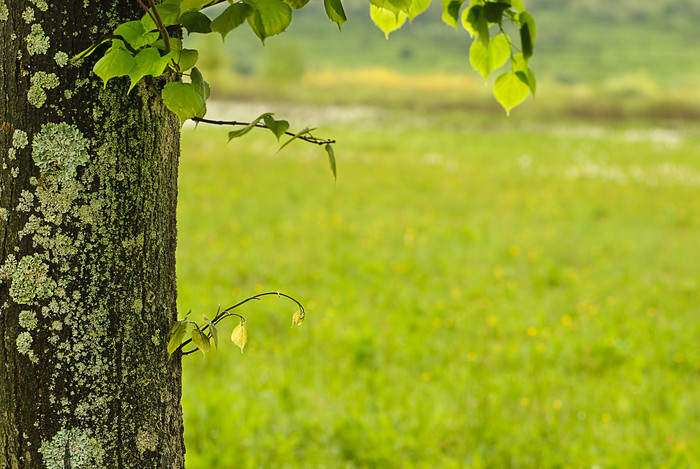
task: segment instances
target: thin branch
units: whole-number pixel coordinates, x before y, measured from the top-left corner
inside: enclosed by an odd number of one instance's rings
[[[294,137],[307,142],[321,146],[328,144],[332,144],[336,143],[336,140],[330,139],[321,139],[311,136],[298,136],[291,132],[287,131],[283,134]],[[250,122],[231,121],[224,121],[193,117],[192,121],[216,125],[245,126],[250,125]],[[269,129],[269,127],[263,123],[255,123],[255,127]]]
[[[151,11],[141,0],[137,0],[137,1],[139,4],[146,12],[155,24],[157,24],[156,18],[154,17],[152,12]]]
[[[156,7],[154,0],[149,0],[149,4],[152,10],[155,17],[155,22],[162,37],[164,41],[164,50],[166,54],[170,52],[170,37],[163,23],[157,8]]]
[[[245,318],[241,315],[230,311],[246,303],[253,300],[258,300],[262,297],[271,295],[275,295],[279,297],[283,297],[291,300],[298,305],[301,311],[305,314],[305,309],[299,301],[289,295],[279,292],[264,292],[245,299],[217,313],[217,314],[211,323],[215,325],[225,318],[231,316],[236,316],[245,321]],[[178,348],[183,356],[196,352],[200,348],[196,347],[192,350],[182,351],[185,346],[192,342],[192,339],[190,338],[180,344]],[[209,328],[209,323],[200,329],[203,332]]]

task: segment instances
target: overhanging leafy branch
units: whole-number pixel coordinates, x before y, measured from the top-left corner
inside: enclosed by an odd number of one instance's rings
[[[248,332],[246,320],[242,315],[231,311],[253,300],[259,300],[264,297],[273,295],[279,298],[285,298],[295,302],[299,309],[292,316],[292,327],[301,325],[305,318],[306,312],[302,304],[294,298],[281,292],[266,292],[249,297],[223,310],[219,308],[213,320],[209,320],[205,315],[204,318],[205,325],[201,326],[195,321],[188,319],[191,311],[181,320],[177,321],[172,330],[167,347],[168,354],[173,354],[180,349],[182,355],[189,355],[199,350],[206,355],[211,349],[211,342],[214,341],[214,347],[218,349],[218,330],[216,326],[227,317],[238,317],[240,321],[233,331],[231,337],[232,341],[240,348],[242,353],[247,342]],[[190,326],[192,326],[191,334],[189,339],[185,339]],[[191,344],[195,345],[192,349],[184,351],[183,348]]]
[[[282,33],[291,23],[294,10],[305,7],[310,0],[228,0],[229,6],[215,13],[209,7],[223,3],[223,0],[168,0],[156,5],[154,0],[136,0],[145,12],[143,18],[119,24],[112,33],[102,37],[97,44],[111,41],[111,45],[92,68],[105,84],[112,78],[126,76],[131,80],[130,90],[145,76],[159,77],[170,70],[176,74],[176,80],[165,85],[161,91],[166,106],[182,120],[205,118],[209,87],[195,67],[199,57],[199,51],[183,47],[182,40],[172,36],[168,31],[186,30],[188,34],[220,34],[223,41],[229,32],[246,23],[263,43],[269,37]],[[521,0],[471,0],[465,9],[465,0],[442,0],[443,21],[456,29],[461,25],[474,40],[470,50],[471,65],[486,78],[494,70],[503,66],[510,56],[511,70],[500,75],[494,85],[494,95],[508,112],[537,89],[529,61],[532,56],[536,37],[536,27],[534,19]],[[431,0],[386,0],[379,2],[370,0],[370,17],[387,36],[425,11]],[[341,0],[323,0],[328,18],[341,28],[347,19]],[[509,22],[518,29],[520,48],[516,47],[503,28],[503,22]],[[85,58],[97,49],[92,46],[74,58]],[[183,80],[188,70],[192,70],[189,82]],[[492,37],[491,29],[498,29]]]

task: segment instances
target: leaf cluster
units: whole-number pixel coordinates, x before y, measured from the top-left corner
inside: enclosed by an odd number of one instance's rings
[[[472,67],[479,72],[486,82],[491,72],[505,65],[509,60],[511,70],[501,74],[494,83],[494,95],[507,112],[525,100],[530,93],[536,94],[536,79],[528,62],[533,54],[536,32],[536,24],[533,16],[526,10],[522,0],[502,0],[496,1],[472,0],[469,6],[461,11],[459,22],[474,40],[470,48],[469,56]],[[448,8],[443,16],[445,21],[457,28],[459,8],[455,4],[458,0],[452,0],[453,8]],[[520,41],[519,49],[504,29],[504,21],[514,25],[517,29]]]
[[[73,59],[88,57],[101,44],[110,44],[105,53],[94,65],[93,70],[105,84],[114,77],[128,77],[130,81],[129,91],[145,77],[158,77],[166,73],[174,74],[175,78],[162,87],[161,95],[166,106],[177,115],[183,123],[189,119],[202,119],[206,113],[206,104],[211,89],[196,67],[200,51],[183,47],[182,40],[170,35],[184,29],[189,34],[219,34],[224,41],[228,33],[246,23],[252,32],[264,43],[267,38],[284,32],[292,21],[293,11],[305,7],[310,0],[166,0],[156,6],[155,0],[135,0],[145,9],[142,18],[119,24],[112,32]],[[494,94],[507,112],[536,90],[535,78],[529,65],[533,52],[536,34],[534,17],[525,8],[523,0],[442,0],[443,21],[456,29],[461,25],[475,40],[470,49],[470,63],[486,80],[492,71],[502,66],[510,59],[511,70],[500,75],[494,85]],[[432,0],[369,0],[370,17],[386,36],[425,11]],[[329,19],[340,28],[348,20],[341,0],[324,0],[325,11]],[[269,121],[269,117],[260,116],[266,124],[252,127],[268,126],[278,139],[289,129],[280,130],[286,121]],[[515,45],[503,26],[507,21],[518,27],[519,47]],[[228,2],[227,8],[210,8]],[[298,134],[309,133],[307,128]],[[247,133],[245,129],[233,133]]]
[[[442,18],[445,23],[456,29],[461,25],[474,40],[470,49],[470,62],[473,68],[481,74],[485,81],[493,71],[503,66],[510,60],[511,70],[501,74],[494,83],[494,95],[507,112],[522,102],[531,93],[536,94],[536,80],[528,62],[533,54],[536,31],[535,18],[526,10],[523,0],[442,0],[443,13]],[[373,21],[385,34],[388,39],[390,33],[400,28],[407,20],[410,22],[429,7],[430,0],[370,0],[370,14]],[[518,32],[520,47],[516,46],[504,27],[504,23],[514,25]]]

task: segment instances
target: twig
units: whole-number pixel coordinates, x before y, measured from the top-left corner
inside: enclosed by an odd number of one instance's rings
[[[141,0],[137,0],[137,1],[139,4],[146,12],[155,24],[157,24],[156,18],[154,17],[152,12],[151,11]]]
[[[161,18],[157,8],[156,7],[154,0],[149,0],[149,3],[153,12],[154,17],[155,15],[155,22],[158,29],[164,41],[164,51],[166,54],[170,52],[170,38],[164,25]]]
[[[279,292],[265,292],[247,298],[217,313],[217,314],[211,322],[214,325],[218,324],[223,319],[230,316],[236,316],[245,321],[245,318],[240,314],[229,312],[232,310],[252,300],[258,300],[262,297],[271,295],[275,295],[279,297],[283,297],[291,300],[298,305],[301,311],[305,314],[305,309],[299,301],[289,295]],[[183,356],[196,352],[200,348],[196,347],[192,350],[182,351],[185,346],[192,342],[191,338],[179,344],[178,348]],[[201,328],[202,333],[209,328],[208,324]]]
[[[330,139],[321,139],[311,136],[298,136],[291,132],[287,131],[283,134],[294,137],[307,142],[321,146],[328,144],[332,144],[336,143],[336,140]],[[193,117],[192,121],[216,125],[245,126],[250,125],[250,122],[233,121],[224,121]],[[255,123],[255,127],[269,129],[269,127],[263,123]]]

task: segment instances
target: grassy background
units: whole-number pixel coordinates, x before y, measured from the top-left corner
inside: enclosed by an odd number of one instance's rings
[[[230,342],[204,360],[199,353],[185,360],[184,398],[188,468],[303,467],[689,467],[700,463],[698,397],[700,374],[697,247],[700,175],[700,135],[694,130],[540,124],[515,118],[507,121],[438,119],[420,122],[389,113],[326,129],[338,139],[339,179],[334,185],[322,149],[296,143],[277,156],[274,138],[265,132],[224,147],[225,130],[200,129],[184,133],[180,202],[179,280],[181,308],[212,316],[219,301],[227,305],[258,291],[281,290],[302,299],[310,311],[302,327],[290,329],[294,304],[273,298],[244,307],[251,335],[243,356]],[[221,331],[229,335],[233,322]]]
[[[251,332],[244,356],[226,340],[204,360],[199,353],[184,360],[184,405],[188,468],[411,468],[694,467],[700,464],[700,350],[698,240],[700,233],[700,134],[698,130],[700,58],[698,54],[698,7],[682,0],[620,1],[612,11],[602,1],[530,1],[539,25],[535,65],[540,85],[537,99],[528,101],[507,120],[467,61],[468,40],[441,25],[434,9],[388,41],[366,21],[366,7],[348,1],[349,20],[340,36],[317,8],[300,14],[282,40],[269,39],[264,51],[249,34],[235,31],[225,44],[192,37],[209,51],[199,60],[216,98],[238,100],[210,107],[218,117],[245,119],[270,109],[299,126],[321,125],[318,135],[336,137],[339,177],[334,184],[323,149],[295,142],[278,155],[274,137],[262,130],[226,146],[226,129],[184,129],[180,184],[178,273],[180,309],[200,318],[257,292],[281,290],[300,299],[309,311],[303,327],[290,329],[295,304],[271,297],[242,307]],[[221,328],[225,338],[236,323]]]

